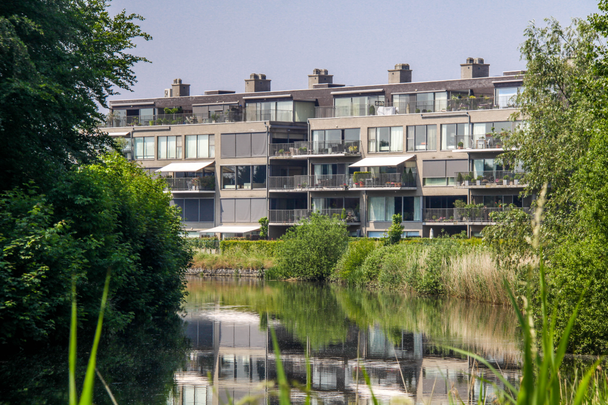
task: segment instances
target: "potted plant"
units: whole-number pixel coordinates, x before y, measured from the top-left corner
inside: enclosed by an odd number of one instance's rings
[[[519,185],[519,183],[521,176],[520,174],[516,174],[514,177],[514,185]]]
[[[217,123],[215,122],[219,119],[219,115],[215,113],[210,116],[210,117],[212,121],[212,123]]]
[[[483,176],[481,175],[479,175],[476,180],[476,185],[479,186],[481,185],[481,181],[483,180]]]
[[[461,172],[458,172],[457,177],[456,175],[456,179],[457,185],[462,185],[463,180],[464,180],[463,176]]]
[[[511,176],[505,175],[503,178],[503,185],[505,186],[509,185],[510,177]]]
[[[368,109],[368,115],[375,115],[375,107],[372,105],[370,105]]]
[[[307,148],[305,147],[301,147],[297,150],[299,150],[299,154],[303,155],[307,154]]]
[[[284,149],[279,149],[277,152],[277,156],[283,156],[284,152]]]
[[[468,187],[469,185],[470,187],[470,182],[473,181],[473,176],[471,172],[464,177],[464,185]]]
[[[463,145],[464,145],[462,141],[460,141],[459,143],[458,141],[457,147],[458,145],[458,149],[463,149]]]

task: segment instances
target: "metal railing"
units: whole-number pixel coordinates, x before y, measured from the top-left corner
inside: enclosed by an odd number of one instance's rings
[[[333,217],[336,216],[349,224],[355,224],[360,223],[361,220],[359,212],[352,209],[322,209],[318,210],[300,209],[293,210],[269,210],[269,224],[294,224],[301,221],[302,219],[309,218],[312,213]]]
[[[169,189],[173,191],[215,191],[215,176],[205,176],[207,177],[183,178],[163,178],[167,183]]]
[[[358,173],[353,175],[340,174],[320,175],[275,176],[270,176],[268,182],[270,190],[311,190],[360,188],[416,188],[416,174],[398,173],[382,174],[362,173]]]
[[[482,186],[486,187],[503,186],[523,186],[521,180],[523,177],[524,173],[520,171],[498,170],[493,171],[482,171],[458,172],[454,178],[454,184],[458,187]]]
[[[502,212],[511,210],[511,207],[489,207],[472,205],[464,208],[428,208],[423,210],[423,222],[454,223],[464,224],[473,223],[492,223],[493,221],[490,214],[494,212]],[[531,214],[531,209],[528,207],[518,207],[518,209],[523,209],[527,214]]]
[[[287,157],[313,155],[321,155],[344,154],[360,155],[361,151],[361,141],[327,142],[305,141],[298,141],[300,142],[286,143],[276,143],[270,144],[269,155],[275,157]]]
[[[200,124],[207,123],[239,122],[243,121],[243,114],[239,111],[228,111],[226,112],[213,114],[209,116],[201,114],[186,113],[166,114],[162,114],[135,116],[117,117],[111,114],[108,115],[105,125],[105,127],[147,126],[170,125]]]
[[[252,110],[246,111],[246,121],[275,121],[290,122],[294,122],[294,113],[293,109],[286,110],[278,109],[271,109],[269,110]]]

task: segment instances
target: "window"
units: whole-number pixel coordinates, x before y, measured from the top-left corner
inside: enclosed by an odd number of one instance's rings
[[[140,137],[134,138],[135,148],[135,159],[155,159],[154,152],[154,137]]]
[[[186,159],[193,158],[215,158],[215,135],[186,135]]]
[[[393,96],[394,105],[397,109],[398,113],[403,114],[432,112],[437,111],[446,111],[448,95],[445,91],[443,92],[435,92],[411,94],[399,94]]]
[[[222,166],[222,188],[225,189],[247,190],[256,189],[266,189],[266,166],[260,165],[251,166],[249,165],[243,165],[241,166]]]
[[[437,129],[437,125],[423,125],[419,126],[407,126],[407,151],[417,151],[436,150]]]
[[[423,161],[423,186],[439,186],[454,185],[456,176],[461,172],[467,172],[469,165],[468,160],[460,159],[454,159],[450,160],[427,160]]]
[[[275,121],[294,122],[294,103],[290,99],[289,101],[274,101],[252,102],[247,102],[246,107],[246,121]]]
[[[222,158],[251,157],[265,157],[267,149],[267,138],[266,133],[262,132],[260,133],[247,133],[225,134],[221,134],[221,154]]]
[[[182,159],[182,136],[159,136],[158,139],[158,159]]]
[[[358,116],[375,115],[378,106],[384,106],[385,102],[385,95],[376,95],[374,96],[339,97],[334,98],[335,117],[352,116]]]
[[[507,87],[497,88],[495,94],[496,100],[496,104],[501,108],[511,108],[516,106],[516,99],[517,95],[521,92],[522,86],[516,86],[514,87]]]
[[[464,148],[470,148],[469,126],[468,122],[461,124],[445,124],[441,125],[442,132],[441,133],[441,150],[450,150],[458,148],[461,142]]]
[[[368,152],[399,152],[403,151],[403,127],[381,127],[377,128],[368,128]]]
[[[415,197],[369,197],[369,210],[368,208],[369,221],[376,222],[392,222],[392,216],[395,214],[401,214],[404,221],[421,221],[421,197]]]
[[[267,200],[262,198],[241,198],[233,199],[220,199],[220,207],[221,211],[220,220],[223,223],[257,223],[259,219],[267,215]]]
[[[181,216],[182,220],[190,222],[214,222],[214,199],[175,199],[171,202],[181,208]]]
[[[473,128],[473,148],[482,147],[495,147],[501,145],[514,129],[515,123],[511,121],[504,121],[500,122],[476,123],[472,124]]]

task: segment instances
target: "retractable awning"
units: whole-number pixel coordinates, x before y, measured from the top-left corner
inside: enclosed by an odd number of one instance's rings
[[[205,233],[235,233],[235,234],[252,232],[260,229],[260,225],[242,226],[235,226],[224,225],[204,230],[198,232]]]
[[[350,165],[349,167],[376,167],[383,166],[392,167],[397,166],[402,163],[408,160],[415,158],[416,154],[409,154],[411,155],[393,156],[377,157],[369,158],[365,158],[355,163]]]
[[[214,163],[214,161],[207,161],[205,162],[188,162],[172,163],[155,171],[157,172],[195,172],[200,170]]]
[[[126,131],[128,132],[108,132],[108,135],[111,137],[124,137],[130,134],[130,132]]]

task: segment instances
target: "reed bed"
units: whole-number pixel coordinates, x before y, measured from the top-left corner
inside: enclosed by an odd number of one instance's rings
[[[191,267],[196,268],[200,268],[209,270],[228,269],[235,269],[262,270],[274,267],[275,259],[267,256],[261,253],[244,252],[238,249],[234,249],[228,254],[221,254],[209,253],[201,250],[196,252],[193,258]]]

